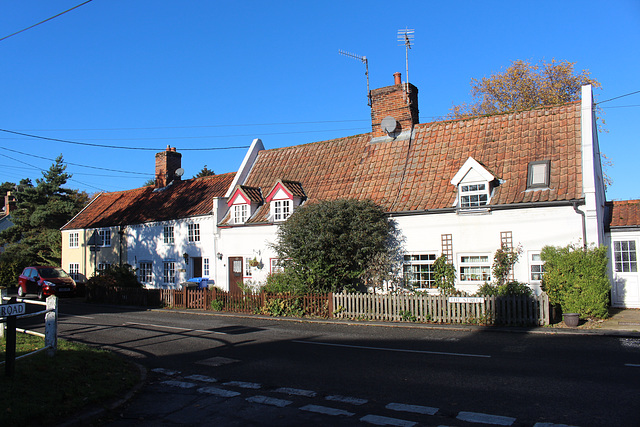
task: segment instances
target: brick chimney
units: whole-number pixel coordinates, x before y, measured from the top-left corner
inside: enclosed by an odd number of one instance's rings
[[[156,153],[155,158],[155,188],[161,188],[165,187],[174,180],[181,181],[181,176],[176,175],[175,171],[181,167],[181,154],[177,152],[175,147],[167,146],[166,150],[163,152]]]
[[[394,74],[394,85],[376,89],[371,91],[371,116],[373,137],[387,136],[387,133],[381,128],[381,123],[384,118],[390,116],[396,120],[396,128],[393,134],[398,134],[403,131],[410,130],[413,124],[419,123],[418,110],[418,89],[412,84],[401,84],[401,73],[398,72]],[[405,89],[408,89],[408,103]]]
[[[4,213],[5,215],[9,215],[11,211],[15,209],[17,204],[15,197],[11,194],[11,191],[7,191],[7,193],[4,198]]]

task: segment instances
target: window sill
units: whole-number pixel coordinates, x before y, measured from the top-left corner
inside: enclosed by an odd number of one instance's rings
[[[472,208],[458,208],[457,210],[457,214],[462,215],[482,215],[491,214],[491,208],[489,207],[474,207]]]

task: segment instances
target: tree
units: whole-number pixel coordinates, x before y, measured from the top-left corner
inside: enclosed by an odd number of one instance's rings
[[[26,264],[44,264],[59,265],[61,260],[61,235],[60,228],[72,218],[86,203],[89,196],[85,193],[63,188],[67,181],[72,176],[65,172],[66,167],[60,154],[56,159],[54,164],[48,170],[43,172],[43,179],[37,179],[35,187],[29,179],[21,180],[15,192],[17,206],[11,215],[14,226],[0,232],[0,244],[5,244],[5,252],[2,256],[2,261],[19,261]]]
[[[353,290],[364,287],[366,279],[380,278],[385,271],[391,271],[401,252],[401,240],[394,222],[390,220],[381,208],[372,202],[343,199],[312,203],[302,206],[278,229],[277,242],[274,247],[287,275],[291,275],[306,291],[331,292],[339,292],[343,290]]]
[[[194,178],[198,178],[207,176],[211,176],[215,175],[215,172],[214,171],[207,168],[207,165],[204,165],[203,169],[196,175],[195,174]]]
[[[578,74],[574,73],[574,62],[552,60],[549,64],[544,60],[539,64],[532,64],[528,61],[516,60],[502,73],[497,73],[479,80],[471,79],[471,95],[475,99],[475,103],[457,105],[453,106],[449,115],[450,118],[461,118],[479,115],[486,115],[512,111],[517,111],[529,109],[541,106],[564,103],[579,100],[581,95],[581,85],[590,84],[599,89],[602,85],[596,80],[591,78],[589,70],[583,70]]]

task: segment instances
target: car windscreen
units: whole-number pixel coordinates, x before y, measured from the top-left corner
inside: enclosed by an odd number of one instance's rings
[[[67,273],[62,269],[60,268],[39,268],[38,271],[40,276],[44,278],[59,278],[68,277]]]

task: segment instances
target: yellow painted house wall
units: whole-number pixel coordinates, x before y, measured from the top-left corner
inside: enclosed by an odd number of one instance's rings
[[[98,229],[86,229],[66,230],[62,231],[62,258],[61,267],[66,271],[71,274],[71,264],[78,264],[78,273],[76,281],[81,283],[85,282],[95,274],[97,265],[102,264],[118,265],[122,262],[126,262],[126,246],[124,238],[124,233],[120,233],[121,227],[107,227]],[[99,252],[92,252],[87,243],[95,231],[99,230],[109,230],[111,237],[110,245],[106,246],[100,246]],[[71,247],[71,241],[70,236],[76,232],[78,236],[78,243],[77,247]]]

